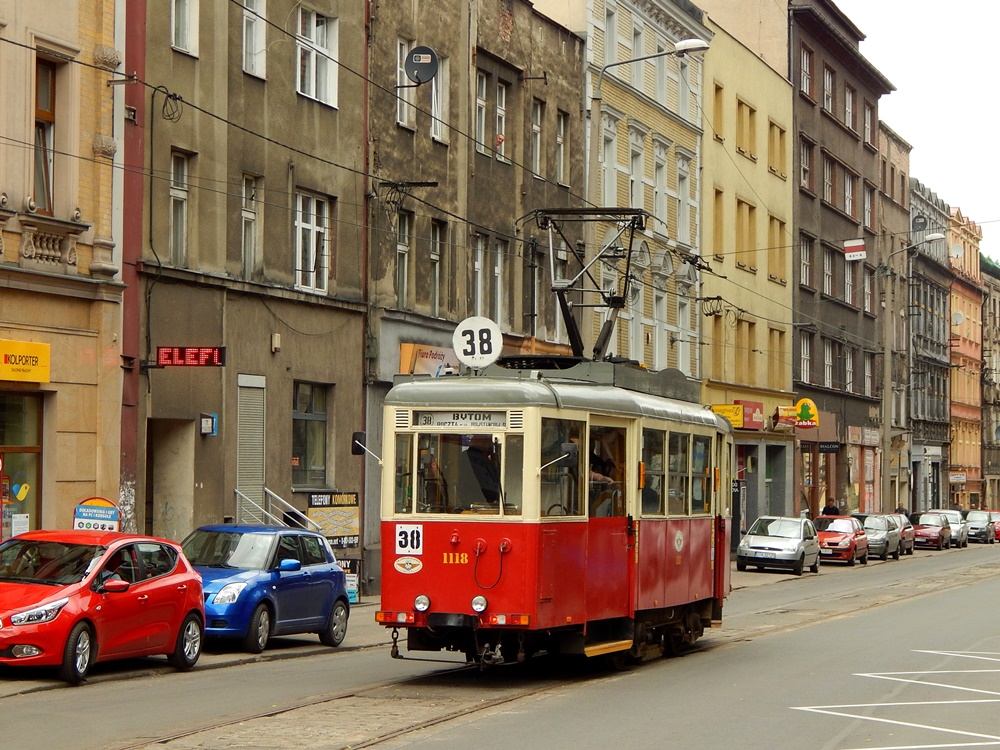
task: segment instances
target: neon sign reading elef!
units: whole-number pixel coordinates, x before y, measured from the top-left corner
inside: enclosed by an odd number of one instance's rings
[[[225,347],[213,346],[207,347],[157,347],[157,365],[161,367],[170,366],[225,366]]]

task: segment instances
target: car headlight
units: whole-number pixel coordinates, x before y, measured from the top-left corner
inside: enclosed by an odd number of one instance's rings
[[[66,597],[53,602],[49,603],[24,612],[16,613],[9,618],[12,625],[27,625],[45,623],[53,620],[58,615],[68,602],[70,598]]]
[[[246,587],[247,583],[231,583],[226,585],[214,596],[214,604],[229,604],[235,602]]]

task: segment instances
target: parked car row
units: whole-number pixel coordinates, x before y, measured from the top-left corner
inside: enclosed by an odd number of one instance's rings
[[[192,668],[200,657],[204,637],[238,639],[248,652],[261,653],[273,635],[316,633],[324,644],[338,647],[346,635],[349,611],[346,577],[325,537],[313,531],[281,526],[223,524],[198,528],[181,544],[161,538],[124,533],[74,530],[27,532],[0,543],[0,665],[56,667],[60,677],[73,685],[83,682],[93,664],[116,659],[165,654],[170,664],[181,671]]]
[[[899,559],[904,555],[912,555],[916,546],[947,550],[951,547],[967,547],[971,540],[993,545],[1000,534],[1000,511],[934,509],[907,515],[902,513],[835,515],[824,515],[812,520],[805,517],[759,516],[743,534],[736,551],[736,570],[776,568],[790,569],[795,575],[801,575],[807,566],[813,572],[819,572],[819,562],[842,562],[849,566],[866,565],[870,557]]]

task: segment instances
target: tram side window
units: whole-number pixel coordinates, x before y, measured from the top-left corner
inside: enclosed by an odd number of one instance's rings
[[[692,441],[692,466],[691,471],[692,493],[692,514],[707,513],[711,512],[711,438],[707,436],[701,436],[695,435]]]
[[[522,509],[524,450],[524,439],[522,434],[508,434],[505,441],[504,449],[504,498],[503,511],[504,515],[521,515]]]
[[[585,486],[580,480],[580,473],[586,457],[581,455],[581,446],[586,445],[583,439],[584,423],[575,421],[543,417],[541,434],[540,477],[540,512],[543,517],[553,517],[570,515],[577,516],[582,514],[584,505],[582,499]]]
[[[644,485],[641,491],[641,507],[643,515],[662,515],[664,511],[664,463],[663,459],[664,445],[664,432],[656,430],[644,429],[643,434],[642,460],[644,467]]]
[[[667,511],[669,515],[688,515],[689,479],[689,453],[690,435],[674,433],[670,433],[669,440],[668,485],[669,490],[668,497]]]
[[[396,437],[395,454],[395,489],[394,508],[396,513],[412,512],[412,435],[399,433]]]

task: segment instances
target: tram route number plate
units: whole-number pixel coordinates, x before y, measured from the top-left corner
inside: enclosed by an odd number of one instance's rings
[[[402,555],[421,556],[423,550],[422,545],[423,541],[422,528],[422,524],[396,524],[395,533],[395,551],[397,555]]]

